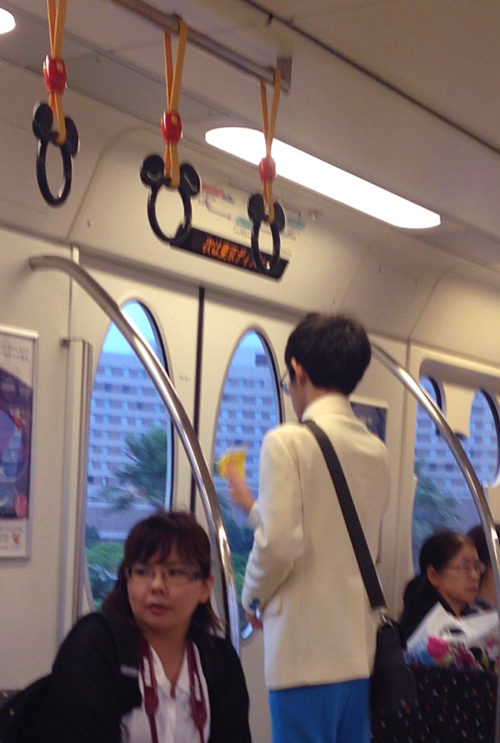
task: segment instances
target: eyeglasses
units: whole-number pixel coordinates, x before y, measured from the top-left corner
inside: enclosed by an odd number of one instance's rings
[[[289,378],[289,372],[288,368],[287,368],[282,376],[279,381],[279,386],[283,393],[288,396],[290,395]]]
[[[486,567],[483,562],[477,561],[479,562],[466,562],[459,565],[449,565],[444,568],[446,570],[452,570],[461,571],[465,573],[475,572],[481,575],[485,573]]]
[[[201,580],[203,576],[200,572],[182,565],[157,565],[153,566],[137,563],[126,570],[127,578],[139,584],[147,585],[153,582],[159,573],[163,582],[171,586],[178,587],[185,586],[197,580]]]

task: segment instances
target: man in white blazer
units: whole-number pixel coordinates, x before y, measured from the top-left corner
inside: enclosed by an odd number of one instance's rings
[[[287,386],[299,423],[281,425],[265,434],[261,450],[258,506],[245,483],[234,472],[230,482],[232,498],[249,512],[249,522],[255,530],[253,546],[247,563],[242,600],[253,626],[264,625],[265,679],[269,690],[273,743],[370,743],[369,700],[369,681],[374,659],[376,626],[331,478],[315,437],[299,422],[312,419],[327,433],[340,459],[373,559],[377,553],[381,520],[389,499],[389,470],[386,446],[353,414],[348,397],[361,379],[370,360],[371,350],[365,329],[349,317],[310,314],[291,333],[284,353],[289,381]]]

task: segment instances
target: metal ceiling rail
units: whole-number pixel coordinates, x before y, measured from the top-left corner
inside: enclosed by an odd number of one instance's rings
[[[237,652],[240,644],[238,602],[230,551],[219,504],[213,483],[196,435],[185,410],[180,401],[168,375],[142,334],[138,331],[115,301],[93,277],[79,265],[67,258],[50,255],[32,257],[28,262],[32,270],[49,269],[62,271],[75,280],[98,305],[118,328],[144,366],[163,401],[182,442],[201,496],[210,532],[217,549],[217,556],[221,571],[221,583],[226,630]]]
[[[485,535],[495,580],[497,603],[497,611],[500,617],[500,542],[497,534],[493,517],[483,489],[471,464],[456,435],[447,422],[439,407],[426,392],[401,365],[376,344],[371,343],[373,356],[394,375],[409,391],[418,401],[436,426],[439,432],[448,445],[463,475],[475,503]],[[498,674],[497,691],[495,743],[500,743],[500,685],[500,674]]]
[[[188,41],[239,69],[269,83],[274,83],[274,72],[273,68],[261,65],[201,33],[189,26],[188,33]],[[110,2],[125,8],[167,32],[177,33],[178,29],[179,16],[175,14],[167,14],[141,0],[109,0]],[[291,75],[291,58],[278,56],[276,62],[276,68],[282,75],[282,92],[289,92]]]

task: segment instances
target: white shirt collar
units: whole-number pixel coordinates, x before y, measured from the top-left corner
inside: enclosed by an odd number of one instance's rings
[[[305,409],[302,416],[302,420],[314,419],[319,416],[331,414],[344,415],[351,417],[355,417],[351,407],[349,397],[337,392],[330,392],[322,395],[311,402]]]
[[[166,694],[170,694],[171,688],[171,683],[166,675],[162,664],[158,655],[155,650],[151,647],[155,675],[157,683]],[[190,695],[190,689],[189,676],[186,651],[184,651],[183,660],[175,688],[184,692]]]

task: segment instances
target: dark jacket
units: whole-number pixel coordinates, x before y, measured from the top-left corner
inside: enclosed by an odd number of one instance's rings
[[[102,613],[92,613],[79,620],[64,641],[54,663],[48,700],[37,730],[37,743],[120,743],[121,737],[120,721],[124,715],[142,702],[139,686],[139,663],[136,628]],[[195,639],[208,689],[211,719],[210,743],[250,743],[251,739],[248,723],[248,693],[239,658],[229,640],[213,636]]]
[[[400,620],[401,633],[405,643],[417,628],[425,617],[434,606],[439,602],[450,614],[454,614],[452,609],[433,587],[424,576],[418,575],[409,582],[405,589],[403,599],[403,611]],[[476,613],[477,609],[468,606],[462,611],[461,616],[465,616]]]

